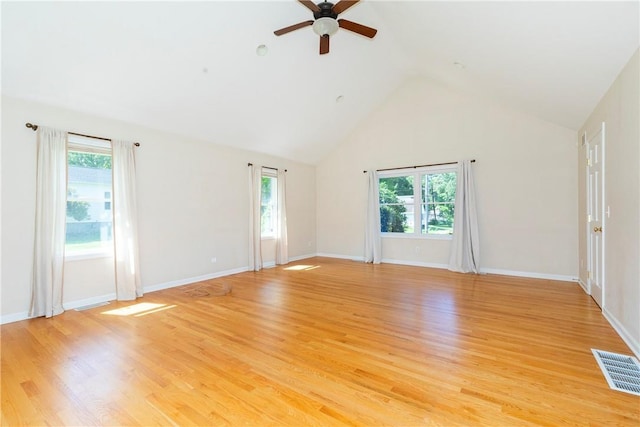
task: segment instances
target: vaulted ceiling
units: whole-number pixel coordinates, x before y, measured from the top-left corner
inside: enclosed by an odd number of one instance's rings
[[[215,143],[264,152],[312,164],[318,162],[406,79],[419,76],[475,96],[486,97],[507,106],[575,130],[579,128],[639,45],[640,4],[636,1],[495,2],[397,1],[363,0],[339,16],[378,29],[374,40],[341,29],[331,39],[331,53],[318,55],[318,38],[309,26],[276,38],[274,30],[312,18],[310,11],[296,1],[122,2],[2,2],[2,93],[175,133]],[[257,55],[256,48],[263,43],[267,48],[266,56]]]

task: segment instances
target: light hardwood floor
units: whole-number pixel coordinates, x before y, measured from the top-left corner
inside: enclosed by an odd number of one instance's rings
[[[373,266],[357,262],[313,257],[287,266],[247,273],[147,294],[136,302],[116,303],[80,312],[70,311],[51,319],[40,318],[1,326],[2,425],[391,425],[477,425],[500,426],[531,425],[640,425],[640,397],[610,390],[591,352],[591,348],[632,354],[609,325],[593,301],[574,283],[485,275],[461,275],[442,270],[384,264]],[[225,286],[232,286],[230,295],[215,296]]]

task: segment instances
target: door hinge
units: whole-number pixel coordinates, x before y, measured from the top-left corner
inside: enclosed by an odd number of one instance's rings
[[[586,272],[588,273],[588,279],[590,280],[592,279],[592,275],[591,271]]]
[[[592,221],[592,217],[591,214],[589,214],[587,219],[589,223],[590,222]]]

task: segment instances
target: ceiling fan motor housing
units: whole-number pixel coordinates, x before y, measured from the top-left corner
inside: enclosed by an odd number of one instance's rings
[[[322,2],[317,5],[320,9],[319,11],[313,13],[315,19],[318,19],[323,17],[327,17],[335,19],[337,19],[338,15],[337,13],[333,12],[333,10],[334,4],[329,2]]]

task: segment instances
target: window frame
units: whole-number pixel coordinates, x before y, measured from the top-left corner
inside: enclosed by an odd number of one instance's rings
[[[453,236],[453,230],[450,234],[422,233],[421,228],[422,213],[421,206],[431,204],[422,199],[421,189],[423,176],[447,173],[455,173],[457,181],[457,165],[439,165],[408,169],[397,169],[378,172],[378,189],[379,191],[380,179],[386,178],[409,177],[413,177],[413,214],[414,228],[413,232],[379,232],[382,238],[416,239],[439,240],[452,240]],[[454,221],[455,219],[455,195],[453,203],[454,210]],[[382,224],[378,224],[380,229]],[[418,224],[417,228],[414,224]]]
[[[69,202],[68,196],[69,184],[68,170],[69,166],[69,152],[77,152],[93,154],[109,155],[112,159],[111,171],[113,171],[113,162],[111,142],[106,140],[69,134],[67,140],[67,145],[66,149],[67,155],[67,197],[66,201]],[[66,232],[65,234],[65,261],[74,261],[98,258],[109,258],[114,256],[114,249],[113,245],[103,246],[99,248],[82,250],[69,251],[66,244]],[[108,201],[113,201],[113,187],[109,191],[111,196]],[[109,211],[113,217],[112,205]]]
[[[276,231],[275,222],[277,222],[277,211],[278,207],[277,202],[277,194],[278,188],[277,181],[278,179],[277,174],[277,170],[263,168],[261,174],[261,183],[263,178],[267,177],[272,180],[272,193],[276,197],[272,197],[271,203],[273,215],[272,218],[274,225],[272,233],[268,234],[264,234],[262,228],[262,204],[263,198],[261,193],[261,240],[276,240]],[[262,192],[262,185],[261,190]]]

